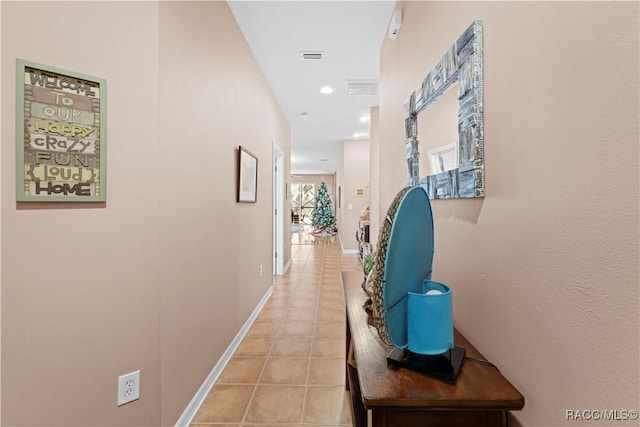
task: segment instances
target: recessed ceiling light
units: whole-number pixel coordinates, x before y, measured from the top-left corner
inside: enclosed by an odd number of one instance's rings
[[[368,135],[367,133],[363,132],[357,132],[353,134],[353,138],[367,137]]]
[[[368,116],[361,116],[359,120],[364,123],[364,122],[368,122],[370,121],[370,117]]]
[[[321,88],[320,91],[323,94],[329,94],[333,93],[333,88],[332,88],[329,86],[325,86]]]

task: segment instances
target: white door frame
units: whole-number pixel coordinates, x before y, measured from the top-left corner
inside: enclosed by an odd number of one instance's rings
[[[284,217],[285,213],[284,204],[284,152],[273,142],[273,163],[272,167],[273,175],[273,275],[282,275],[284,271]]]

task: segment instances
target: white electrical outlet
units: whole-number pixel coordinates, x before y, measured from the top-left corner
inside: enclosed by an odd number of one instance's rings
[[[123,375],[118,377],[118,406],[131,402],[131,401],[139,399],[140,395],[140,370]]]

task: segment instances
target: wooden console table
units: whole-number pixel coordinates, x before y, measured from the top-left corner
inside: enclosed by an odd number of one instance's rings
[[[386,357],[393,347],[386,345],[380,340],[376,329],[363,307],[367,297],[361,287],[363,277],[361,272],[342,272],[342,278],[346,302],[347,324],[347,349],[346,388],[350,391],[355,427],[415,427],[438,426],[491,427],[508,425],[509,410],[522,410],[525,398],[494,367],[465,359],[455,386],[447,384],[406,369],[386,365]],[[485,359],[456,329],[454,333],[455,345],[466,349],[467,357]]]

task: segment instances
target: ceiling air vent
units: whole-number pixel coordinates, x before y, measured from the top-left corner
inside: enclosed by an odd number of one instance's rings
[[[323,56],[323,52],[321,51],[308,51],[306,52],[301,52],[303,61],[304,60],[321,60]]]
[[[378,91],[378,80],[347,80],[347,95],[377,95]]]

